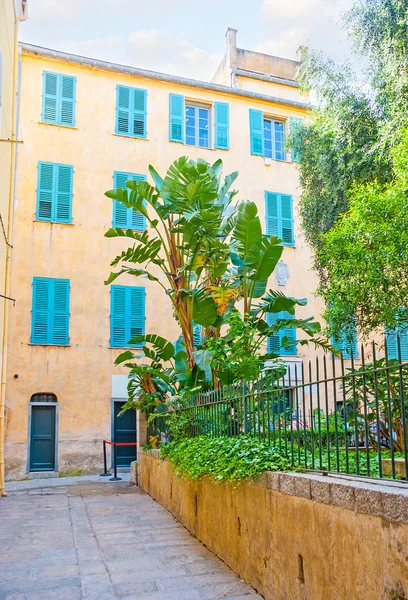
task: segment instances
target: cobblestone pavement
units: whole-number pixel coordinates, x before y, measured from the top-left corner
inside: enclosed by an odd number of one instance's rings
[[[8,497],[0,499],[0,600],[105,600],[122,599],[171,600],[240,599],[261,598],[252,588],[243,582],[221,561],[212,554],[166,511],[141,490],[123,482],[110,485],[90,482],[73,486],[51,487],[12,492]]]

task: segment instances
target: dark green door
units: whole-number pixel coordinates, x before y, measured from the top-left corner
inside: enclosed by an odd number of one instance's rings
[[[136,411],[132,410],[128,410],[123,415],[118,416],[124,403],[125,402],[114,402],[114,416],[113,441],[117,442],[136,443]],[[117,446],[117,466],[122,467],[128,467],[132,461],[136,461],[136,445],[131,446]]]
[[[56,413],[55,406],[45,406],[32,406],[31,421],[30,459],[30,471],[44,471],[55,470],[55,435]]]

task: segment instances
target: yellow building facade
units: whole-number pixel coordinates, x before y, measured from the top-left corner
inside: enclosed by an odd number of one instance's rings
[[[298,308],[298,317],[319,316],[323,307],[313,295],[317,281],[311,269],[310,253],[300,229],[297,209],[300,191],[296,164],[280,142],[293,117],[303,119],[310,109],[308,97],[300,93],[295,74],[299,63],[236,48],[236,30],[228,30],[226,54],[211,84],[76,56],[31,45],[22,45],[20,135],[23,142],[18,149],[14,223],[14,244],[10,294],[18,300],[9,328],[9,351],[6,411],[6,464],[9,479],[32,473],[101,468],[103,439],[133,440],[135,414],[122,423],[117,414],[126,397],[127,372],[113,364],[123,347],[112,339],[112,290],[103,284],[110,271],[110,262],[128,243],[103,237],[115,218],[113,202],[103,195],[117,183],[121,173],[148,176],[149,163],[162,175],[174,160],[183,155],[212,162],[221,157],[225,174],[239,170],[236,186],[240,198],[256,201],[262,220],[266,224],[267,193],[290,200],[293,240],[285,247],[278,271],[271,279],[270,287],[281,289],[288,295],[308,299],[308,306]],[[169,301],[153,282],[124,275],[115,284],[138,288],[144,307],[142,318],[146,332],[157,333],[171,340],[179,336]],[[309,348],[302,346],[287,360],[300,362],[308,356]],[[123,455],[122,466],[132,457]],[[228,136],[217,137],[220,129]]]
[[[27,2],[19,0],[3,0],[0,4],[0,239],[0,353],[1,375],[0,410],[0,496],[4,494],[4,451],[5,417],[6,371],[7,349],[7,324],[10,305],[9,292],[9,272],[12,247],[12,217],[15,171],[15,157],[17,138],[17,101],[18,79],[18,23],[26,18],[27,8]],[[12,310],[9,315],[14,315]]]

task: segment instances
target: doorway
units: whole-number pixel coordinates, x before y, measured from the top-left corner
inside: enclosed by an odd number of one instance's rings
[[[31,399],[29,407],[29,453],[28,470],[33,472],[37,471],[54,471],[57,469],[56,460],[57,453],[56,449],[57,443],[57,400],[55,394],[34,394]]]
[[[118,415],[126,401],[121,400],[117,401],[113,400],[112,404],[113,414],[112,441],[119,442],[132,443],[136,443],[136,410],[128,410],[122,415]],[[117,446],[117,467],[129,467],[131,463],[136,460],[136,445],[131,446]]]

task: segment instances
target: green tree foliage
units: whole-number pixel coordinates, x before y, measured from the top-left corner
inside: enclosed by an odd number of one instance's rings
[[[348,212],[341,216],[334,227],[324,237],[322,248],[319,252],[319,259],[327,274],[327,281],[319,288],[327,304],[326,319],[331,323],[333,332],[338,333],[348,324],[355,320],[361,332],[367,334],[376,329],[385,326],[393,328],[403,308],[408,308],[408,131],[403,133],[403,140],[393,151],[395,180],[385,186],[376,182],[362,186],[355,187],[350,194],[350,206]]]
[[[300,76],[302,86],[313,91],[317,107],[312,118],[294,129],[289,142],[299,159],[299,170],[302,192],[300,212],[305,235],[314,252],[315,266],[320,278],[319,292],[332,304],[329,314],[335,321],[334,330],[339,330],[342,319],[346,325],[353,317],[352,309],[358,307],[357,319],[366,334],[381,323],[392,324],[391,312],[395,316],[395,309],[407,294],[399,288],[406,279],[404,253],[401,258],[402,239],[397,239],[402,226],[394,221],[400,214],[390,196],[394,179],[400,176],[394,168],[398,159],[392,149],[402,141],[402,133],[407,123],[408,87],[408,0],[355,0],[354,5],[345,18],[345,28],[357,51],[354,71],[349,65],[340,65],[318,52],[304,52]],[[325,235],[335,227],[340,216],[347,213],[350,208],[350,214],[339,226],[344,233],[348,222],[350,235],[348,244],[343,243],[335,258],[334,248],[340,232]],[[364,266],[365,274],[353,279],[355,285],[349,287],[347,279],[355,266]],[[353,229],[356,225],[361,243],[366,232],[365,245],[357,242],[358,252],[354,247]],[[346,295],[357,292],[358,298]],[[365,218],[368,231],[363,230]],[[403,146],[399,145],[399,152],[403,153]],[[334,259],[343,264],[334,265]],[[400,286],[394,285],[400,277]],[[383,204],[387,195],[387,208]],[[376,310],[378,318],[372,319]]]

